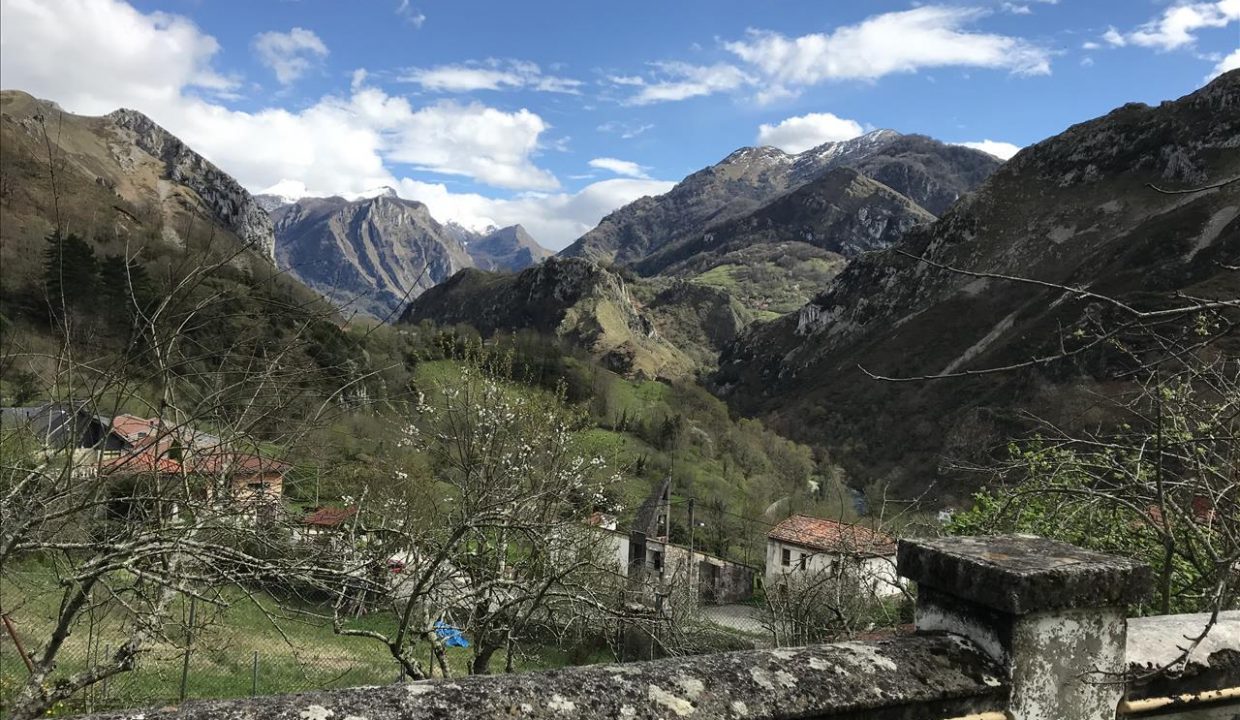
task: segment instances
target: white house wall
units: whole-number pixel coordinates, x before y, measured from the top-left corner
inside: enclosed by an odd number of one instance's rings
[[[817,551],[800,546],[771,539],[767,542],[765,579],[768,585],[775,585],[785,579],[799,574],[812,575],[829,572],[836,563],[849,558],[846,554]],[[899,581],[896,572],[896,557],[892,556],[867,558],[861,561],[861,577],[877,596],[891,596],[900,593]],[[782,554],[785,549],[790,552],[790,563],[786,567],[782,563]],[[800,567],[804,556],[805,568]]]

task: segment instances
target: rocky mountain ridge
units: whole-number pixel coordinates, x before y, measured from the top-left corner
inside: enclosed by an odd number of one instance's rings
[[[904,135],[891,130],[877,130],[845,142],[828,143],[793,156],[771,147],[750,147],[737,150],[716,164],[691,174],[665,194],[657,197],[644,197],[609,214],[597,225],[560,254],[630,265],[638,263],[667,246],[686,241],[711,226],[752,213],[770,201],[809,182],[833,168],[851,167],[866,175],[882,175],[877,179],[931,212],[940,212],[1000,165],[999,160],[979,151],[945,144],[922,136]]]
[[[465,242],[466,250],[473,260],[475,267],[486,270],[496,270],[519,271],[537,264],[555,254],[540,245],[520,224],[501,228],[490,228],[484,233],[475,233],[473,237]]]
[[[274,210],[277,264],[348,313],[361,312],[380,319],[393,317],[411,297],[474,264],[463,244],[450,237],[422,203],[385,195],[351,201],[338,197],[302,199]]]
[[[801,311],[755,328],[723,354],[713,386],[740,412],[761,415],[794,436],[820,443],[869,478],[885,477],[910,494],[936,481],[944,498],[969,487],[946,471],[951,462],[1003,443],[1031,414],[1058,422],[1076,422],[1108,387],[1109,360],[1104,352],[1044,369],[913,383],[883,382],[865,374],[912,378],[1002,366],[1056,353],[1097,309],[1079,297],[1048,287],[966,275],[946,268],[1088,288],[1139,306],[1164,306],[1181,293],[1204,297],[1240,297],[1240,279],[1232,269],[1240,263],[1240,187],[1234,183],[1201,193],[1165,194],[1149,189],[1147,183],[1183,188],[1240,175],[1240,71],[1232,71],[1191,95],[1157,106],[1127,105],[1023,150],[936,222],[913,230],[894,248],[859,256]]]
[[[264,196],[272,206],[277,241],[276,256],[278,265],[348,312],[361,312],[379,319],[394,318],[412,298],[464,268],[517,271],[538,263],[550,255],[520,225],[477,233],[454,223],[438,223],[423,203],[400,198],[391,188],[355,197],[302,198],[285,204],[276,196]]]
[[[164,176],[171,182],[182,184],[196,192],[213,216],[243,242],[257,249],[261,254],[274,262],[275,240],[271,219],[261,204],[234,179],[141,112],[129,109],[118,109],[105,117],[117,126],[130,132],[136,145],[165,164]]]
[[[232,264],[240,270],[269,274],[274,271],[274,235],[270,218],[238,182],[146,116],[131,110],[120,110],[104,116],[84,116],[66,112],[54,103],[17,90],[0,91],[0,162],[4,183],[4,244],[0,254],[5,279],[13,288],[25,284],[42,255],[45,237],[57,226],[98,244],[125,240],[129,255],[149,249],[153,254],[183,251],[189,243],[210,243],[222,252],[233,253]],[[48,144],[54,148],[57,164],[54,183],[47,170]],[[235,242],[246,249],[236,254]]]
[[[695,269],[725,261],[728,254],[759,244],[801,242],[849,258],[871,251],[888,247],[917,225],[934,221],[934,216],[903,195],[851,168],[840,167],[829,170],[794,190],[778,197],[749,214],[721,222],[685,239],[669,243],[634,265],[634,269],[644,275],[664,274],[683,275]]]

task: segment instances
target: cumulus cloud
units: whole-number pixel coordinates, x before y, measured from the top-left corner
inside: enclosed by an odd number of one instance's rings
[[[582,81],[544,74],[539,66],[532,62],[508,59],[488,59],[459,64],[443,65],[425,68],[408,68],[400,75],[399,80],[420,85],[423,89],[440,92],[466,92],[482,90],[529,89],[547,92],[578,94]]]
[[[1164,50],[1170,50],[1194,44],[1197,30],[1224,27],[1240,18],[1240,0],[1221,0],[1213,3],[1193,3],[1174,6],[1166,9],[1162,16],[1143,25],[1126,36],[1127,41],[1136,45]]]
[[[1167,51],[1193,45],[1200,30],[1225,27],[1231,23],[1240,20],[1240,0],[1219,0],[1215,2],[1198,2],[1180,3],[1164,9],[1161,15],[1124,34],[1112,26],[1101,36],[1105,42],[1116,47],[1134,45]]]
[[[555,249],[569,244],[617,207],[645,195],[667,192],[673,182],[622,177],[594,183],[575,193],[558,192],[556,178],[531,161],[547,125],[538,115],[527,110],[505,112],[477,103],[440,102],[418,107],[368,84],[365,70],[354,71],[346,94],[326,96],[297,111],[273,107],[251,112],[232,110],[210,99],[211,94],[234,89],[239,83],[211,68],[219,44],[183,17],[161,13],[142,14],[120,0],[64,0],[52,9],[39,0],[5,0],[5,18],[0,27],[0,58],[5,85],[55,100],[72,113],[101,114],[123,106],[142,110],[255,192],[271,188],[292,195],[357,195],[385,185],[396,188],[401,196],[426,202],[438,220],[454,220],[474,227],[522,223],[543,243]],[[473,192],[453,192],[445,185],[394,174],[392,167],[410,166],[470,178],[481,183],[529,191],[512,198],[494,198]]]
[[[652,62],[657,78],[637,86],[641,89],[626,101],[630,105],[642,105],[679,100],[733,90],[753,82],[753,78],[735,66],[725,63],[703,66],[680,62]]]
[[[1237,49],[1220,60],[1213,70],[1210,76],[1206,77],[1208,81],[1226,72],[1240,68],[1240,49]]]
[[[812,85],[831,80],[873,80],[893,73],[914,72],[920,69],[952,66],[1003,69],[1019,74],[1049,74],[1049,51],[1019,38],[967,30],[966,26],[984,15],[985,10],[947,6],[924,6],[905,11],[875,15],[855,25],[838,27],[833,32],[790,37],[768,30],[749,30],[745,39],[723,44],[727,50],[759,70],[769,82],[790,93],[795,86]]]
[[[239,82],[214,70],[210,62],[219,49],[216,39],[204,34],[188,19],[163,13],[142,14],[120,0],[65,0],[53,4],[37,0],[6,0],[0,30],[4,87],[28,91],[60,102],[65,107],[79,113],[102,114],[121,106],[139,108],[162,106],[179,100],[183,89],[228,92],[239,86]]]
[[[559,186],[552,174],[536,166],[531,159],[548,124],[529,110],[502,111],[477,103],[442,102],[415,108],[405,99],[366,85],[366,73],[356,73],[347,96],[328,95],[297,111],[273,107],[251,112],[235,111],[199,96],[194,90],[234,87],[210,66],[219,44],[184,18],[160,13],[145,15],[116,0],[66,0],[52,13],[46,4],[32,0],[14,0],[5,4],[2,53],[5,83],[57,101],[72,112],[99,114],[124,106],[142,110],[251,188],[266,187],[286,178],[300,179],[313,189],[329,192],[360,191],[391,179],[386,163],[402,163],[434,172],[458,175],[501,188],[553,190]]]
[[[798,153],[827,142],[847,140],[861,135],[864,131],[863,127],[856,121],[839,117],[831,113],[812,113],[801,116],[788,118],[776,124],[761,124],[757,136],[757,144],[777,147],[789,153]]]
[[[967,147],[985,152],[1006,161],[1022,149],[1021,146],[1006,142],[985,139],[981,141],[953,143],[957,145]]]
[[[286,33],[274,32],[266,32],[256,35],[254,41],[254,49],[260,61],[274,72],[278,81],[284,85],[291,84],[317,63],[327,56],[329,52],[327,47],[313,31],[297,27]]]
[[[633,178],[648,179],[647,168],[634,162],[608,157],[591,159],[588,163],[589,167],[608,171],[621,176]]]

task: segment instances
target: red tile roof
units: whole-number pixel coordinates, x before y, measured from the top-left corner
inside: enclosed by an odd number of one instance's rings
[[[156,435],[160,424],[158,419],[147,419],[127,414],[122,414],[112,418],[110,430],[128,442],[133,443],[148,437],[152,437]]]
[[[817,550],[835,553],[888,556],[896,552],[896,541],[891,537],[862,526],[802,515],[793,515],[781,522],[768,533],[768,538]]]
[[[336,527],[342,524],[346,520],[356,515],[358,511],[356,507],[335,508],[331,507],[320,508],[309,514],[303,520],[303,524],[325,527]]]
[[[245,453],[222,451],[213,451],[205,453],[200,452],[189,454],[185,460],[186,466],[192,471],[198,473],[252,475],[270,473],[285,474],[292,466],[281,461]]]
[[[99,469],[101,474],[123,474],[127,475],[153,473],[171,475],[180,474],[182,466],[174,460],[149,452],[140,452],[119,457],[102,464]]]

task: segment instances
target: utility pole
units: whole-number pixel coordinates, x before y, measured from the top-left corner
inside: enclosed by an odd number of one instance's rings
[[[688,500],[688,520],[689,528],[688,532],[689,564],[688,572],[690,597],[695,607],[697,603],[698,589],[695,581],[696,561],[694,551],[695,527],[695,498],[691,496]]]

